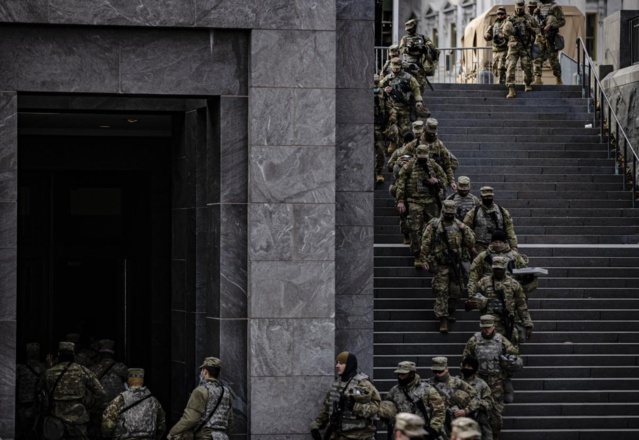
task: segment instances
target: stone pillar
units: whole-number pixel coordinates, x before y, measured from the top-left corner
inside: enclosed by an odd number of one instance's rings
[[[256,439],[307,438],[310,423],[332,380],[335,345],[335,40],[333,9],[326,18],[325,30],[256,30],[252,31],[249,128],[248,281],[250,422],[251,437]]]
[[[16,329],[17,312],[16,308],[17,300],[16,294],[17,252],[17,109],[17,97],[15,92],[0,92],[0,371],[2,371],[2,381],[0,381],[0,433],[3,438],[14,438],[15,412]]]

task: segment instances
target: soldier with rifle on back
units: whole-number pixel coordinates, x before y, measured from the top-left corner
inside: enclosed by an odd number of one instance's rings
[[[559,62],[558,55],[559,50],[563,49],[563,37],[559,35],[559,28],[563,27],[566,23],[564,13],[561,7],[552,0],[541,0],[542,6],[535,9],[533,13],[539,25],[539,33],[537,37],[537,42],[540,46],[541,51],[540,56],[535,59],[534,64],[535,85],[539,85],[543,84],[541,79],[543,63],[547,59],[549,63],[556,80],[556,85],[563,85],[562,78],[561,66]]]
[[[318,416],[311,424],[311,434],[314,440],[340,440],[345,439],[368,440],[375,436],[376,428],[372,419],[378,414],[381,399],[377,390],[365,374],[358,372],[357,359],[354,354],[345,351],[338,354],[336,368],[337,376],[325,398]],[[324,435],[319,430],[326,428]]]
[[[441,216],[432,220],[426,227],[422,238],[421,255],[420,259],[423,263],[423,268],[433,272],[432,289],[436,297],[434,311],[436,316],[440,321],[439,331],[446,334],[449,330],[449,324],[456,320],[454,316],[457,303],[465,287],[465,283],[462,277],[463,271],[461,267],[463,248],[473,249],[475,238],[473,231],[462,222],[455,218],[456,210],[455,202],[447,199],[443,204]]]
[[[417,33],[417,22],[414,18],[405,23],[405,28],[407,35],[403,36],[400,42],[399,48],[402,53],[402,60],[410,74],[416,78],[420,85],[421,93],[424,93],[426,84],[432,91],[433,88],[427,77],[433,76],[436,69],[440,51],[436,49],[431,39],[426,36]]]
[[[517,64],[520,60],[524,74],[525,92],[532,91],[531,84],[533,80],[532,63],[532,44],[536,36],[534,28],[532,24],[532,18],[529,14],[525,12],[525,1],[521,0],[516,3],[515,8],[515,12],[509,16],[503,27],[503,33],[508,39],[507,67],[506,78],[506,84],[509,90],[507,98],[513,98],[516,96],[515,87],[515,75]]]

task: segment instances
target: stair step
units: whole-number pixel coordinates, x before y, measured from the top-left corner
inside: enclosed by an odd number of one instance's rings
[[[592,332],[597,331],[611,332],[620,331],[634,332],[637,327],[637,320],[599,320],[595,321],[589,320],[542,320],[537,316],[533,316],[535,327],[535,331],[556,331],[565,332],[588,331]],[[434,320],[434,314],[431,308],[430,310],[423,310],[421,318],[408,320],[380,320],[375,323],[375,331],[398,331],[402,332],[421,331],[428,331],[435,332],[438,328],[439,322]],[[463,321],[459,319],[453,326],[452,332],[463,332],[469,335],[478,331],[478,316],[477,319]],[[620,342],[629,343],[635,342],[634,335],[626,336],[620,334]],[[461,314],[459,308],[457,314]],[[442,339],[446,336],[442,334]]]
[[[600,308],[603,310],[616,309],[639,309],[639,298],[620,299],[604,298],[587,298],[569,299],[563,298],[541,299],[533,297],[528,299],[528,308],[531,313],[541,310],[555,310],[564,309],[571,312],[579,310],[588,310]],[[374,306],[376,311],[381,311],[391,309],[431,309],[434,305],[434,298],[431,293],[428,298],[404,298],[400,297],[383,299],[384,298],[375,298]]]
[[[585,125],[593,122],[593,115],[585,111],[580,111],[577,109],[571,112],[564,112],[558,109],[547,108],[540,112],[522,111],[523,109],[519,107],[512,107],[507,111],[502,112],[487,109],[481,112],[476,112],[477,108],[468,110],[456,109],[452,108],[438,109],[436,119],[441,120],[455,120],[486,119],[503,118],[512,121],[527,120],[539,120],[543,121],[550,120],[576,120],[580,121]]]
[[[464,142],[457,142],[449,141],[445,143],[445,146],[456,155],[464,151],[482,151],[486,150],[491,151],[516,151],[520,150],[533,151],[555,151],[559,152],[578,151],[595,151],[608,152],[608,148],[606,143],[599,142],[598,137],[595,141],[587,143],[570,143],[554,142],[554,138],[547,139],[547,142],[523,142],[513,143],[498,136],[494,141],[476,142],[472,141]],[[584,175],[586,178],[591,176]]]
[[[509,210],[514,218],[517,229],[523,226],[595,226],[603,224],[614,226],[637,226],[639,223],[635,217],[580,217],[579,216],[569,217],[564,216],[560,217],[543,217],[538,215],[532,216],[517,216]],[[399,219],[398,215],[388,215],[384,216],[374,216],[374,226],[393,226],[398,227]]]
[[[484,149],[460,149],[456,150],[451,150],[462,164],[471,159],[491,158],[508,161],[512,159],[553,159],[557,160],[570,159],[604,159],[608,160],[608,155],[607,151],[599,149],[587,150],[572,150],[568,151],[562,150],[547,150],[519,149],[514,149],[510,151],[497,149],[492,150]]]
[[[538,127],[547,128],[563,127],[568,128],[585,128],[586,122],[579,120],[563,120],[559,118],[553,120],[525,119],[511,121],[503,118],[483,119],[468,119],[463,121],[444,119],[438,119],[438,130],[445,131],[453,127],[465,127],[469,128],[476,127],[492,127],[496,128],[505,127],[511,127],[534,128]],[[591,117],[588,123],[593,123]]]
[[[638,294],[634,288],[568,288],[541,287],[536,289],[529,300],[538,299],[580,299],[584,298],[617,299],[636,299]],[[424,288],[411,288],[394,286],[385,288],[375,288],[375,298],[383,299],[406,298],[404,299],[417,298],[423,298],[426,294]]]

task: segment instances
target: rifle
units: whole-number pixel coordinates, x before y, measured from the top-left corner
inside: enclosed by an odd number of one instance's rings
[[[420,68],[419,67],[418,65],[414,63],[410,63],[408,67],[408,70],[412,72],[418,72]],[[431,90],[432,91],[434,91],[434,89],[432,85],[428,79],[426,73],[425,75],[425,71],[423,76],[427,84]]]
[[[520,33],[518,30],[518,26],[523,25],[524,25],[524,29],[526,32],[525,24],[521,23],[523,22],[518,22],[517,24],[512,27],[516,28],[514,29],[514,33],[516,37],[522,45],[531,59],[532,61],[532,53],[529,49],[527,44],[525,44],[520,35]]]
[[[443,234],[447,244],[446,260],[446,264],[452,268],[454,278],[455,278],[459,285],[463,295],[468,297],[468,290],[467,286],[468,282],[462,274],[465,274],[461,267],[461,259],[457,252],[450,248],[450,242],[448,238],[448,234],[446,230],[445,226],[442,225]]]
[[[342,392],[338,401],[333,401],[333,410],[329,419],[328,425],[323,437],[323,440],[329,440],[334,432],[338,432],[341,427],[343,411],[344,411],[345,399],[344,393]]]
[[[512,335],[515,327],[514,318],[510,316],[510,315],[506,307],[505,300],[504,289],[495,289],[493,279],[493,290],[498,296],[502,305],[500,320],[504,324],[506,331],[507,338],[509,341],[512,340]]]
[[[424,429],[428,432],[427,436],[429,440],[446,440],[444,436],[440,433],[434,430],[430,425],[430,418],[422,397],[415,401],[411,398],[406,389],[402,388],[403,393],[407,399],[411,404],[416,406],[425,422]]]
[[[428,187],[431,194],[436,200],[439,211],[441,211],[442,207],[442,203],[441,198],[439,193],[440,191],[440,183],[432,184],[427,181],[432,177],[432,176],[429,170],[427,161],[422,164],[422,169],[426,172],[427,178],[423,180],[423,184]]]

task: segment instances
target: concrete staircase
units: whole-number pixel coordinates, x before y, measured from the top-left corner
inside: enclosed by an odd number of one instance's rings
[[[639,437],[639,244],[639,210],[632,208],[631,192],[622,190],[622,177],[614,174],[614,164],[595,130],[583,127],[592,120],[578,86],[542,86],[527,94],[519,85],[516,99],[505,100],[506,88],[496,85],[437,85],[437,90],[427,96],[427,106],[439,123],[439,136],[461,162],[455,176],[469,175],[475,195],[483,184],[495,187],[495,200],[513,214],[521,252],[530,256],[530,265],[548,268],[550,274],[541,279],[539,288],[528,301],[535,326],[533,339],[520,347],[527,367],[515,377],[516,403],[507,405],[502,440],[555,439],[583,440]],[[460,301],[459,319],[448,335],[439,335],[432,310],[434,301],[428,273],[414,270],[407,246],[401,244],[396,212],[387,189],[392,176],[387,175],[386,184],[377,186],[375,208],[375,383],[382,394],[397,382],[392,372],[400,360],[415,360],[420,376],[430,377],[430,358],[439,355],[448,356],[453,374],[457,374],[464,343],[478,328],[478,312],[464,312]]]

